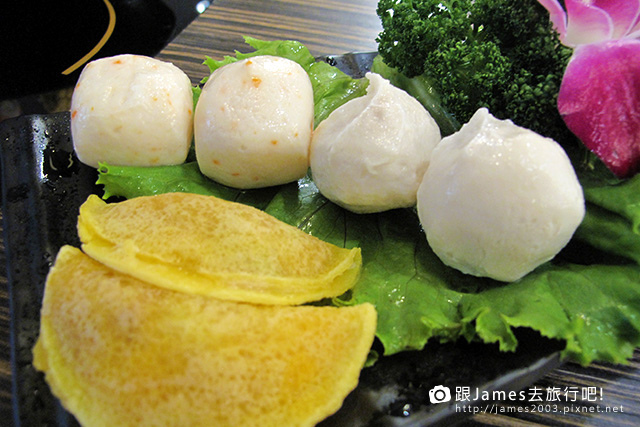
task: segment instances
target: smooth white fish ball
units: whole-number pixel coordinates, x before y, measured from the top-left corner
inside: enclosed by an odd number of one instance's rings
[[[271,56],[257,56],[223,66],[215,71],[204,86],[196,107],[194,123],[196,158],[202,173],[212,179],[225,185],[238,188],[257,188],[278,185],[294,181],[305,176],[309,167],[309,147],[313,125],[314,111],[313,90],[307,72],[293,60]]]
[[[310,153],[310,166],[314,181],[323,195],[340,206],[357,213],[370,213],[415,206],[418,187],[429,164],[431,152],[440,140],[440,131],[435,121],[423,106],[414,98],[392,85],[378,74],[368,73],[369,84],[366,95],[349,101],[332,112],[315,130],[312,139]]]
[[[508,120],[497,120],[485,109],[480,109],[460,131],[443,139],[432,153],[431,163],[418,192],[418,214],[430,246],[444,263],[465,273],[509,282],[517,280],[552,258],[567,244],[584,217],[585,207],[583,192],[569,159],[559,144],[527,129],[517,126]]]
[[[115,165],[150,166],[180,164],[186,160],[193,136],[193,94],[190,80],[184,72],[172,64],[141,55],[124,54],[92,61],[85,66],[73,92],[71,104],[71,131],[74,148],[80,161],[96,168],[100,161]]]

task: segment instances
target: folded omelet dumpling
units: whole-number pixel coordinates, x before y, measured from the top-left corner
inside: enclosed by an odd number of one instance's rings
[[[376,320],[375,308],[368,304],[351,307],[262,305],[235,302],[163,289],[115,271],[92,259],[76,248],[64,246],[47,278],[42,310],[40,335],[34,350],[34,365],[45,374],[52,391],[84,426],[262,426],[313,425],[338,410],[347,394],[355,387],[375,334]]]
[[[83,250],[93,258],[117,270],[165,288],[237,301],[274,304],[300,304],[340,295],[352,287],[358,276],[362,262],[360,248],[346,249],[324,242],[253,207],[208,196],[183,193],[170,193],[159,195],[135,198],[123,202],[107,204],[94,194],[81,206],[78,227]]]

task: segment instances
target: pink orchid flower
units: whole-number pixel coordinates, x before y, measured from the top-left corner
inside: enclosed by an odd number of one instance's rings
[[[556,0],[538,0],[550,12],[550,18],[559,34],[562,43],[574,49],[574,53],[566,69],[558,96],[558,109],[569,129],[619,177],[628,177],[640,171],[640,0],[565,0],[565,8]]]

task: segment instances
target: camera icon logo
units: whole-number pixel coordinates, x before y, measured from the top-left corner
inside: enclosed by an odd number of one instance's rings
[[[438,385],[433,388],[428,392],[430,401],[432,404],[441,403],[447,402],[451,400],[451,393],[448,387],[442,385]]]

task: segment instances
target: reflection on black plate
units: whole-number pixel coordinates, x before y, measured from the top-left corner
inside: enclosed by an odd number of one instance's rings
[[[78,162],[73,153],[67,112],[49,115],[24,116],[0,124],[0,138],[2,203],[11,305],[11,317],[14,421],[16,426],[56,425],[69,427],[77,425],[76,420],[61,407],[59,401],[52,395],[41,374],[32,367],[31,349],[38,335],[39,313],[46,275],[60,247],[64,244],[79,246],[76,225],[79,205],[92,193],[101,194],[101,188],[95,185],[96,171]],[[547,340],[532,332],[518,330],[520,346],[517,353],[501,353],[495,346],[476,343],[429,344],[425,350],[406,352],[389,357],[383,357],[372,367],[363,369],[358,388],[348,396],[339,412],[322,423],[323,426],[367,425],[376,426],[394,426],[450,424],[470,414],[462,411],[460,402],[455,402],[455,387],[468,387],[472,390],[503,391],[519,390],[529,385],[559,364],[559,343]],[[350,54],[323,58],[352,75],[359,76],[370,66],[374,54]],[[439,384],[452,389],[452,400],[446,403],[431,404],[428,391]]]

